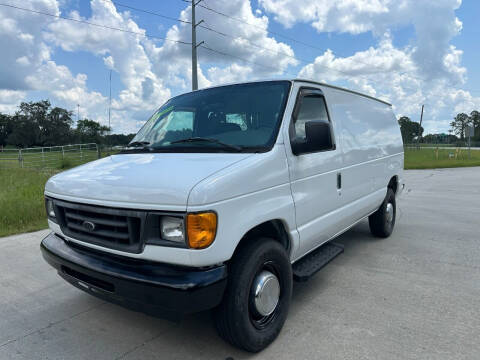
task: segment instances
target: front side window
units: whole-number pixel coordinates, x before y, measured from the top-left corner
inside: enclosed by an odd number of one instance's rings
[[[323,96],[316,95],[310,95],[304,96],[301,100],[300,107],[297,114],[296,119],[294,119],[294,128],[293,141],[301,142],[305,140],[305,123],[309,121],[320,121],[328,123],[329,121],[325,103]]]
[[[247,152],[266,151],[272,146],[276,138],[290,88],[290,81],[271,81],[225,86],[202,90],[178,96],[170,100],[156,112],[152,116],[146,123],[131,142],[131,146],[140,145],[151,151],[190,152],[242,151]]]

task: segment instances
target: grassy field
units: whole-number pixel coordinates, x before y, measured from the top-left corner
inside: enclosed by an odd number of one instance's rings
[[[48,178],[61,171],[90,161],[96,160],[98,155],[96,150],[83,150],[81,154],[73,151],[64,153],[54,152],[46,154],[44,163],[43,158],[36,153],[24,154],[24,168],[17,159],[12,159],[8,152],[0,153],[0,237],[20,233],[43,229],[47,227],[43,193],[45,184]],[[110,156],[110,152],[104,151],[101,156]]]
[[[439,148],[437,149],[405,149],[405,156],[404,169],[422,169],[445,168],[461,167],[476,166],[480,166],[480,150],[471,150],[471,157],[468,156],[468,150],[464,149],[446,148]]]
[[[48,227],[47,226],[44,204],[43,192],[45,183],[50,176],[55,173],[52,171],[41,171],[30,169],[10,169],[8,170],[0,169],[0,237],[12,234],[33,231]]]

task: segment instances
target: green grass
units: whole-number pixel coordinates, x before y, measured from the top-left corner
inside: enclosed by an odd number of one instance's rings
[[[97,159],[98,155],[96,150],[84,150],[80,153],[77,149],[77,151],[65,151],[63,154],[61,151],[47,152],[43,153],[36,151],[26,152],[22,154],[22,158],[19,159],[18,152],[16,151],[8,151],[0,152],[0,169],[15,168],[31,168],[40,169],[49,168],[53,169],[60,168],[67,168],[75,166]]]
[[[51,154],[45,158],[45,162],[39,161],[38,154],[24,154],[24,169],[18,160],[5,160],[6,154],[0,152],[0,237],[20,233],[34,231],[47,228],[47,224],[43,194],[46,181],[55,174],[63,170],[97,159],[97,151],[84,150],[81,157],[79,153]],[[35,161],[36,166],[26,167],[27,164],[31,164]],[[111,153],[105,152],[102,156],[109,156]],[[42,168],[46,164],[49,168]]]
[[[0,237],[18,233],[28,232],[43,229],[47,227],[43,193],[45,184],[48,178],[55,173],[52,171],[41,171],[29,169],[0,169]]]
[[[465,167],[474,166],[480,166],[480,150],[471,150],[471,158],[468,157],[468,150],[464,149],[446,148],[438,148],[438,159],[437,157],[437,149],[405,149],[405,154],[404,169],[422,169],[445,168]]]

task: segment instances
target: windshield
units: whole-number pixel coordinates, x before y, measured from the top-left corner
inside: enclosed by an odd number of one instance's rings
[[[148,150],[192,152],[241,151],[246,152],[265,151],[273,146],[284,110],[290,87],[290,81],[271,81],[224,86],[192,92],[171,99],[155,112],[129,144],[130,148],[136,147],[135,151]]]

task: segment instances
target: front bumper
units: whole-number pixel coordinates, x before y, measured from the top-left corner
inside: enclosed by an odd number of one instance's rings
[[[104,300],[121,305],[129,309],[174,320],[185,314],[197,312],[213,308],[221,302],[227,281],[227,269],[225,265],[204,269],[182,267],[142,260],[126,258],[79,247],[66,241],[52,232],[41,242],[41,249],[44,259],[57,270],[60,276],[76,287]]]

